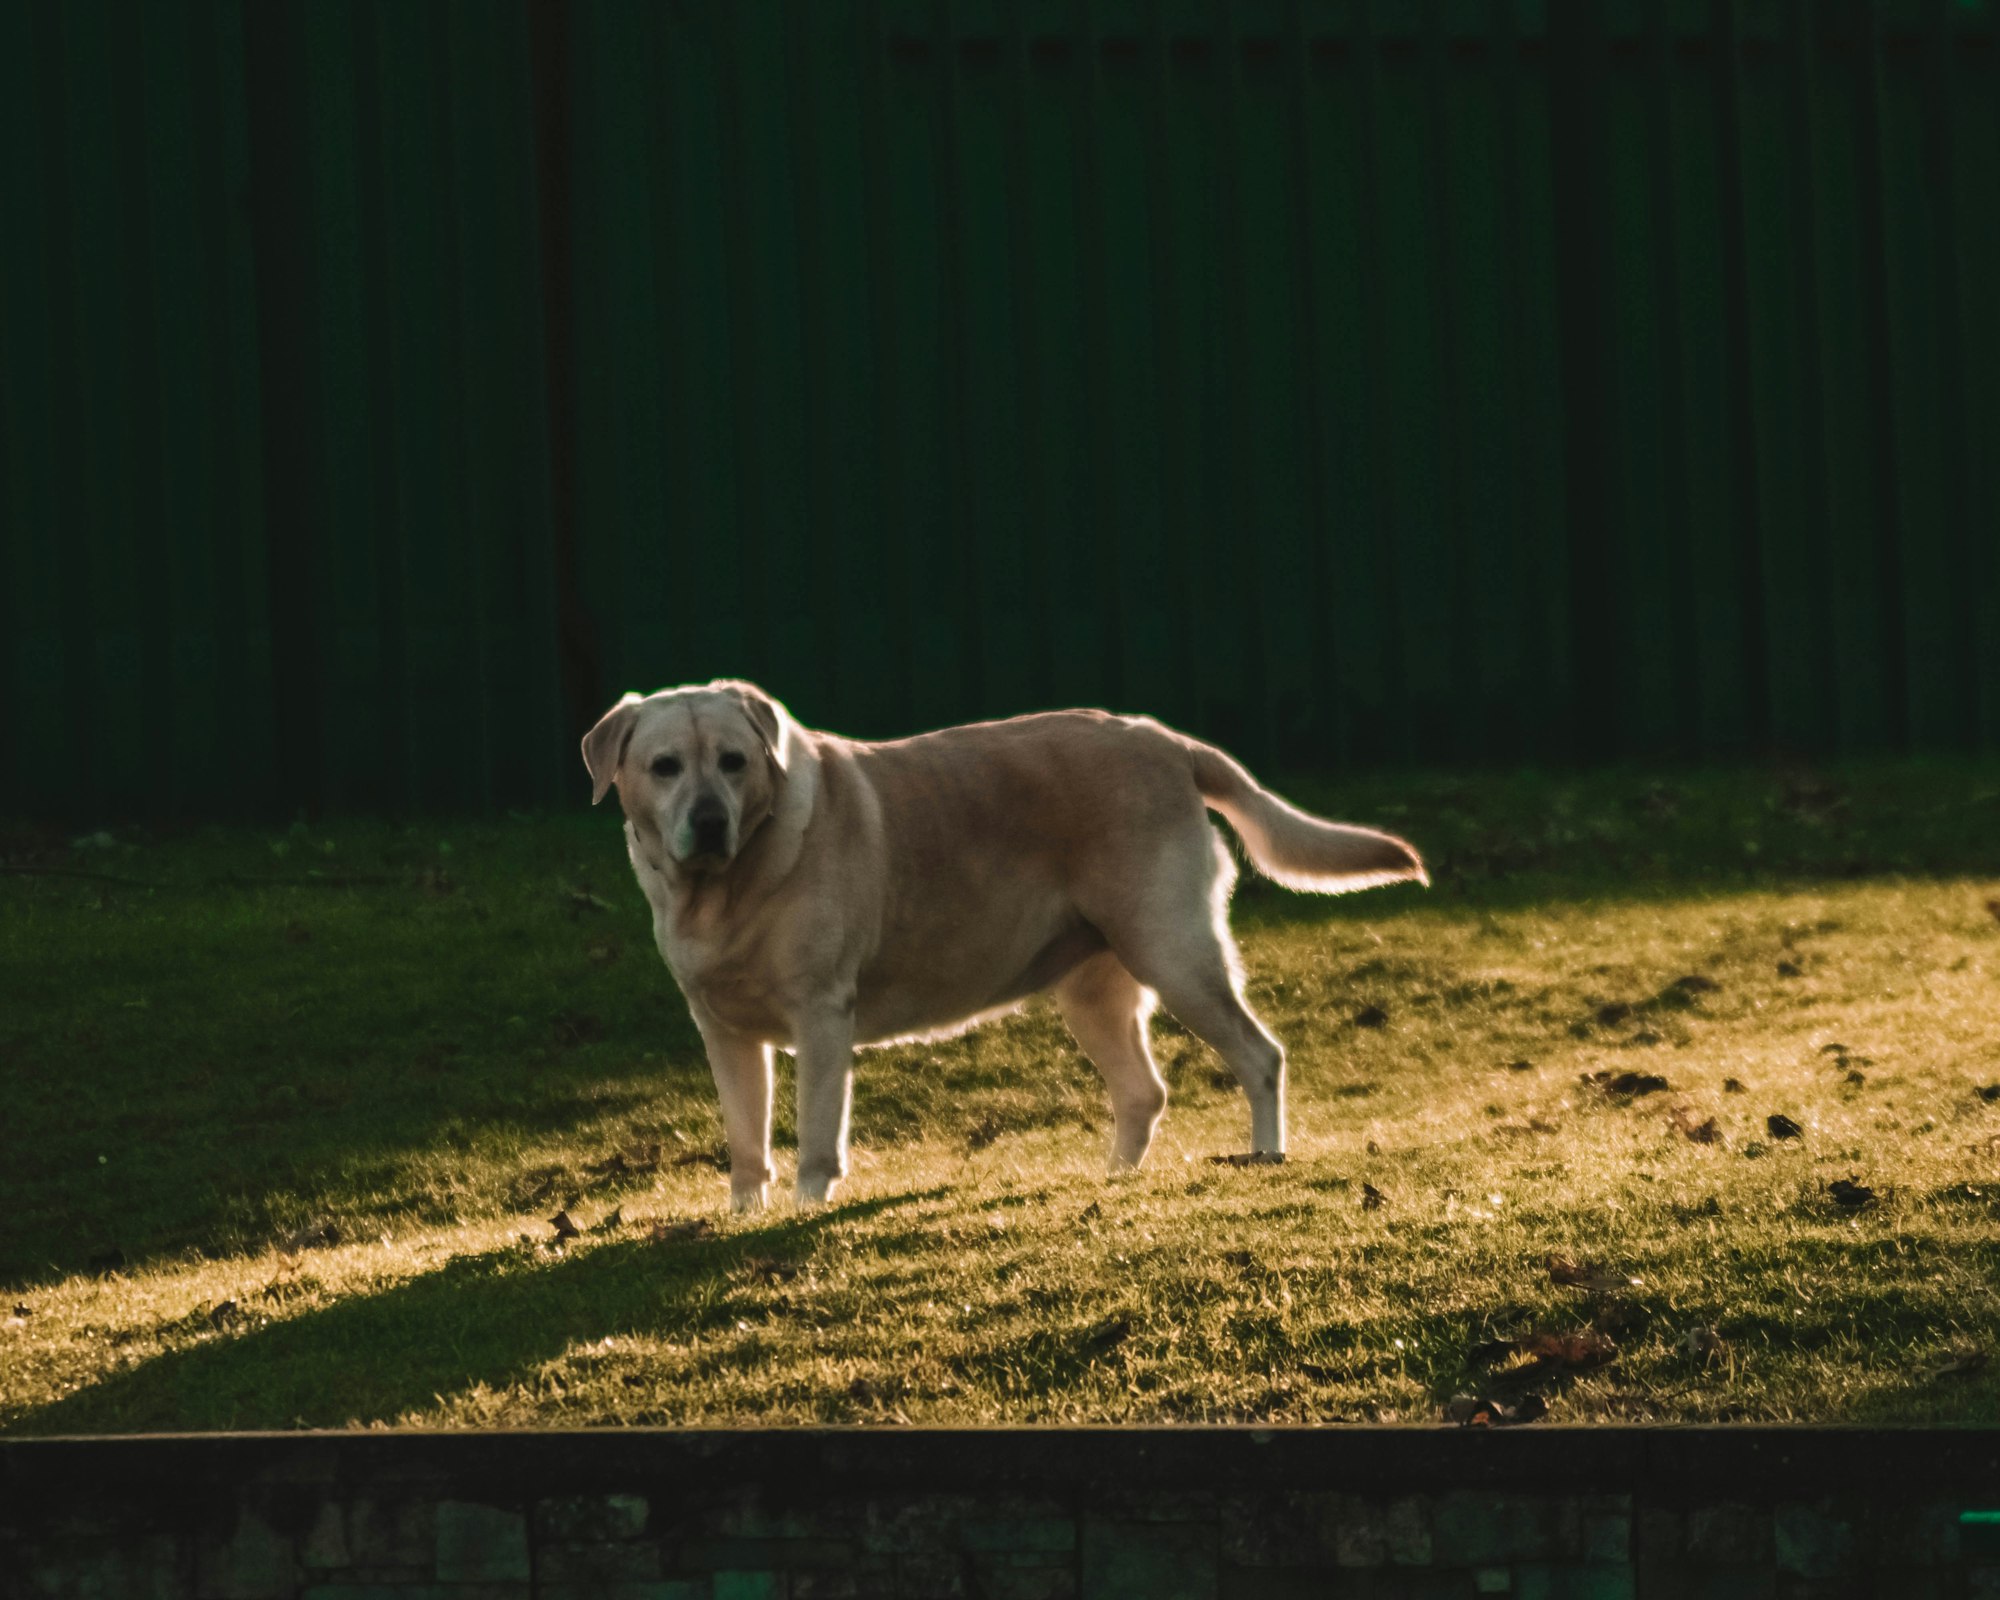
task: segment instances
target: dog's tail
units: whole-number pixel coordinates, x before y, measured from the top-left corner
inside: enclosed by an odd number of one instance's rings
[[[1345,893],[1409,879],[1429,886],[1429,877],[1419,854],[1402,839],[1370,829],[1328,822],[1301,811],[1260,786],[1239,763],[1223,752],[1184,735],[1175,735],[1190,756],[1194,781],[1205,803],[1224,817],[1239,836],[1252,864],[1264,875],[1291,889],[1324,893]]]

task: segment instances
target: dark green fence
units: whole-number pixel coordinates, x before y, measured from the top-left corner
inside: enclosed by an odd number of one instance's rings
[[[0,5],[4,198],[4,810],[87,815],[536,802],[581,795],[577,724],[618,691],[725,673],[758,677],[810,722],[871,734],[1076,701],[1154,711],[1269,764],[2000,746],[2000,57],[1995,0],[1526,1],[773,3],[90,3]]]

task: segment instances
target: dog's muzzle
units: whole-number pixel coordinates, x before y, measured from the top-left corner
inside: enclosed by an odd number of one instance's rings
[[[688,823],[692,847],[689,859],[706,858],[724,861],[727,857],[729,820],[727,812],[719,800],[705,797],[696,802],[689,814]]]

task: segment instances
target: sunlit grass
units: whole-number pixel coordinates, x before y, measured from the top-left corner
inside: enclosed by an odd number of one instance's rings
[[[1174,1100],[1143,1172],[1102,1177],[1108,1117],[1096,1078],[1045,1006],[960,1040],[862,1057],[855,1175],[830,1211],[729,1218],[712,1086],[605,817],[136,835],[82,848],[23,829],[6,837],[13,862],[172,885],[148,890],[84,877],[0,879],[6,971],[0,1423],[19,1431],[424,1424],[1435,1420],[1454,1393],[1540,1393],[1561,1419],[1994,1421],[2000,1306],[2000,1092],[2000,916],[2000,773],[1903,767],[1841,774],[1393,780],[1296,790],[1302,800],[1404,831],[1431,854],[1439,885],[1326,902],[1248,886],[1237,907],[1255,1006],[1290,1047],[1292,1159],[1280,1169],[1214,1165],[1247,1142],[1247,1110],[1219,1062],[1163,1018],[1154,1035]],[[1609,1338],[1609,1365],[1511,1382],[1472,1352],[1499,1338],[1596,1326]],[[1598,1292],[1551,1282],[1551,1255],[1637,1281]],[[1613,1096],[1591,1074],[1664,1076],[1668,1088]],[[1849,1210],[1826,1187],[1848,1177],[1876,1191],[1874,1204]],[[583,1233],[559,1244],[548,1219],[563,1207]],[[303,880],[280,888],[211,882],[250,874]],[[1774,1112],[1803,1126],[1796,1140],[1769,1134]]]

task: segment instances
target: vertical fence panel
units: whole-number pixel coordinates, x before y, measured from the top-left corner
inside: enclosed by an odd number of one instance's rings
[[[576,501],[578,583],[603,666],[598,702],[698,675],[704,657],[723,671],[741,670],[728,624],[739,614],[730,571],[709,553],[734,537],[734,512],[723,488],[729,480],[727,391],[715,379],[727,370],[719,234],[711,204],[715,158],[712,107],[703,94],[717,72],[713,41],[692,27],[674,31],[670,49],[659,38],[663,7],[576,7],[571,52],[575,125],[570,160],[576,408]],[[684,603],[696,591],[708,596],[706,605]],[[604,160],[607,148],[624,152],[619,161]]]
[[[1925,67],[1921,34],[1902,7],[1882,40],[1880,148],[1883,176],[1886,297],[1905,633],[1909,738],[1921,748],[1959,743],[1971,724],[1971,652],[1962,559],[1956,558],[1963,531],[1955,484],[1954,439],[1961,420],[1944,343],[1958,337],[1951,313],[1956,301],[1955,263],[1937,247],[1953,202],[1948,143],[1938,129],[1936,100],[1944,87]],[[1941,322],[1951,329],[1941,340]]]
[[[135,66],[118,17],[106,10],[41,7],[38,54],[65,89],[48,109],[56,134],[49,284],[58,369],[56,458],[63,485],[65,561],[63,623],[70,658],[71,738],[94,792],[109,809],[146,808],[153,800],[157,755],[140,686],[150,682],[146,591],[138,558],[141,508],[158,484],[157,440],[142,436],[150,414],[135,392],[132,374],[152,369],[152,339],[127,266],[144,255],[143,221],[125,207]]]
[[[0,12],[0,132],[10,156],[0,167],[0,207],[16,221],[17,245],[0,253],[0,513],[5,519],[5,562],[0,567],[6,637],[0,651],[0,708],[11,731],[0,743],[0,779],[11,805],[36,812],[52,808],[81,789],[83,749],[65,712],[69,668],[59,606],[65,553],[69,550],[54,459],[60,407],[59,343],[51,316],[51,273],[57,264],[54,217],[61,182],[54,169],[58,139],[47,103],[58,93],[57,75],[48,70],[49,12],[15,5]]]
[[[1963,320],[1958,395],[1946,395],[1946,403],[1963,407],[1966,552],[1965,589],[1973,604],[1979,747],[2000,752],[2000,547],[2000,462],[1989,443],[2000,436],[2000,385],[1992,377],[2000,368],[2000,299],[1989,288],[2000,281],[2000,205],[1993,204],[1996,176],[2000,171],[2000,20],[1989,6],[1981,15],[1962,11],[1954,17],[1951,131],[1958,153],[1952,172],[1958,191],[1954,213],[1960,294],[1957,310]]]
[[[1509,395],[1508,210],[1520,204],[1506,171],[1509,80],[1505,40],[1461,34],[1450,38],[1450,68],[1438,85],[1439,202],[1449,221],[1441,244],[1448,253],[1454,371],[1447,431],[1458,460],[1452,514],[1461,536],[1455,563],[1464,609],[1453,666],[1454,692],[1460,711],[1456,742],[1488,759],[1518,752],[1532,693],[1528,657],[1532,595],[1515,556],[1524,537],[1522,479],[1531,468],[1526,430],[1517,438]]]
[[[1166,533],[1166,447],[1157,423],[1160,349],[1156,337],[1164,220],[1157,212],[1163,197],[1151,180],[1149,90],[1146,50],[1131,18],[1114,19],[1118,32],[1100,32],[1095,93],[1098,191],[1102,202],[1102,232],[1099,247],[1100,299],[1106,332],[1105,420],[1109,429],[1104,467],[1115,476],[1106,576],[1123,600],[1117,626],[1117,700],[1122,709],[1151,709],[1154,684],[1166,695],[1175,681],[1174,660],[1182,645],[1174,612]]]
[[[972,18],[960,16],[963,33],[949,44],[960,57],[950,108],[957,181],[939,199],[952,208],[959,301],[957,361],[963,365],[956,381],[965,399],[956,423],[964,473],[958,528],[977,549],[978,565],[967,601],[978,627],[967,645],[977,650],[977,714],[1035,704],[1033,609],[1040,599],[1029,555],[1036,540],[1030,501],[1020,468],[1028,419],[1024,396],[1026,358],[1020,334],[1017,232],[1027,224],[1012,188],[1019,159],[1009,132],[1013,72],[996,18],[973,32]]]
[[[1585,597],[1583,603],[1607,613],[1621,693],[1616,713],[1622,738],[1653,748],[1671,748],[1677,743],[1682,686],[1675,681],[1674,546],[1681,529],[1671,521],[1665,438],[1670,387],[1665,374],[1679,353],[1668,340],[1673,297],[1672,238],[1661,233],[1650,189],[1626,176],[1647,171],[1660,155],[1649,148],[1647,65],[1634,37],[1622,35],[1609,42],[1604,74],[1602,158],[1606,161],[1603,332],[1607,355],[1607,514],[1625,536],[1612,541],[1603,577],[1609,592]]]
[[[479,597],[481,680],[486,748],[482,766],[492,797],[545,802],[574,789],[575,756],[563,704],[555,617],[548,376],[544,353],[544,288],[535,209],[533,126],[521,111],[533,100],[527,19],[521,10],[496,12],[483,0],[455,0],[451,39],[453,148],[458,153],[456,247],[469,286],[462,317],[467,406],[465,440],[469,535],[491,528]],[[488,470],[496,462],[512,466],[506,475]]]
[[[1756,512],[1770,737],[1781,750],[1809,749],[1832,729],[1830,672],[1817,646],[1825,628],[1817,594],[1821,570],[1817,531],[1808,524],[1810,465],[1803,443],[1812,398],[1802,389],[1808,329],[1797,290],[1796,254],[1810,247],[1799,231],[1801,201],[1794,191],[1801,155],[1790,143],[1800,130],[1787,118],[1787,75],[1781,26],[1764,8],[1746,13],[1738,92],[1741,138],[1737,159],[1742,205],[1749,399],[1755,440]]]
[[[150,381],[141,401],[158,421],[158,482],[146,544],[151,558],[167,568],[154,572],[153,605],[170,633],[158,700],[171,730],[158,772],[169,778],[176,805],[208,806],[221,799],[212,782],[227,766],[222,734],[224,585],[228,490],[208,443],[218,430],[227,340],[208,323],[204,278],[222,265],[205,254],[203,237],[182,220],[202,213],[206,187],[221,176],[203,165],[193,104],[195,53],[210,44],[193,14],[184,25],[157,12],[141,19],[139,105],[145,133],[136,154],[145,179],[145,227],[150,242],[149,303],[142,312],[155,334]],[[167,528],[188,530],[179,541],[162,536]]]
[[[1299,181],[1292,170],[1299,154],[1290,130],[1292,86],[1274,16],[1262,15],[1239,43],[1234,117],[1237,131],[1239,283],[1242,296],[1240,364],[1231,383],[1240,473],[1234,519],[1215,557],[1242,567],[1243,608],[1232,620],[1251,671],[1242,739],[1246,753],[1259,761],[1308,761],[1319,713],[1320,688],[1312,678],[1313,511],[1310,487],[1307,385],[1298,315],[1299,279],[1309,265],[1295,245],[1297,232],[1290,215]]]

